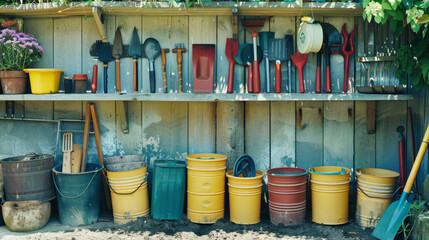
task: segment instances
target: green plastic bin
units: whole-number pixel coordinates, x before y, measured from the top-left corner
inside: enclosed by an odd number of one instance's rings
[[[184,161],[166,160],[155,160],[154,165],[152,186],[151,209],[151,214],[154,219],[175,220],[181,219],[183,213],[186,183],[186,164]]]

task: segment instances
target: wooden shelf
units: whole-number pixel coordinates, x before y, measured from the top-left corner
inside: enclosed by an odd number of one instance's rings
[[[345,94],[321,94],[307,93],[303,94],[299,93],[286,93],[276,94],[272,93],[250,94],[235,94],[215,93],[209,94],[187,93],[182,94],[174,93],[170,93],[166,94],[162,93],[149,94],[145,93],[137,93],[123,94],[115,93],[101,94],[103,93],[93,94],[89,93],[85,94],[70,94],[59,93],[55,94],[37,95],[32,94],[10,95],[0,95],[0,101],[161,101],[194,102],[238,101],[396,101],[413,100],[413,95],[401,94],[396,95],[390,94],[361,94],[357,93]]]
[[[92,7],[97,7],[101,8],[104,14],[113,15],[212,15],[232,15],[232,8],[237,6],[239,15],[244,16],[298,16],[308,14],[313,14],[317,16],[362,16],[363,9],[361,3],[334,3],[330,2],[322,3],[304,3],[302,7],[290,2],[202,2],[194,7],[187,8],[183,3],[169,2],[157,2],[153,3],[135,2],[114,2],[105,1],[101,2],[75,2],[65,5],[58,3],[46,3],[34,4],[10,5],[0,7],[0,15],[26,17],[57,17],[80,16],[92,16]]]

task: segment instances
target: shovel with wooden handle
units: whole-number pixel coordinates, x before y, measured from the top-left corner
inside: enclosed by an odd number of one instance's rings
[[[137,93],[139,91],[138,82],[138,58],[142,58],[142,48],[139,37],[137,32],[137,28],[135,26],[134,28],[129,46],[129,50],[128,54],[133,58],[133,92]]]
[[[399,200],[394,202],[387,208],[373,232],[371,236],[384,240],[393,240],[395,237],[399,228],[408,214],[410,210],[410,204],[407,200],[420,167],[422,161],[426,151],[428,147],[429,137],[429,124],[425,133],[418,153],[401,196]]]
[[[116,31],[115,36],[112,52],[113,57],[115,58],[116,66],[116,92],[121,92],[121,82],[120,63],[120,59],[122,56],[123,52],[123,48],[121,32],[119,26]]]

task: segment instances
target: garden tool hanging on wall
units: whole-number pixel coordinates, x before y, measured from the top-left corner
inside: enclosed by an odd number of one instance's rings
[[[346,29],[346,24],[344,24],[342,28],[342,33],[344,40],[343,45],[342,43],[341,53],[343,54],[345,63],[344,70],[344,92],[346,93],[348,92],[349,78],[349,62],[350,56],[354,53],[355,49],[353,43],[353,39],[356,33],[357,29],[356,25],[354,26],[354,30],[349,34]]]

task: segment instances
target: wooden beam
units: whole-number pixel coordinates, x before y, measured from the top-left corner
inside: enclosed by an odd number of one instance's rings
[[[100,33],[102,41],[104,42],[108,42],[104,25],[101,20],[101,11],[99,7],[94,7],[93,6],[92,11],[94,18],[96,24]]]

